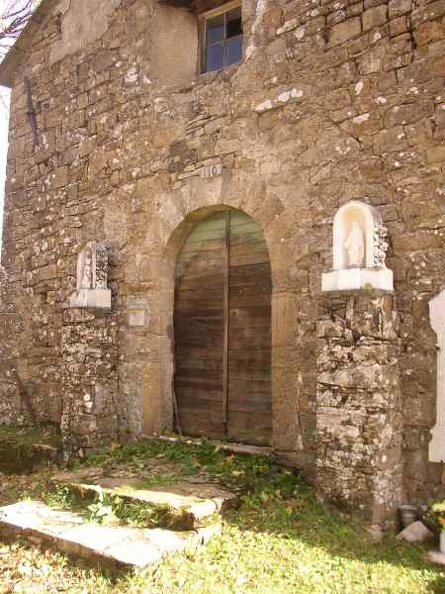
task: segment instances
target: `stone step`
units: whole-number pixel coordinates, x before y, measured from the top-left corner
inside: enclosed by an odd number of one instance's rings
[[[119,497],[123,502],[137,502],[153,509],[153,521],[157,526],[178,530],[192,530],[218,522],[221,515],[227,509],[234,506],[237,501],[237,495],[212,483],[200,483],[183,481],[165,486],[157,485],[143,486],[143,481],[134,477],[113,477],[97,476],[96,469],[87,469],[82,472],[62,473],[53,476],[53,482],[57,485],[63,485],[82,496],[96,497],[102,494],[108,495],[111,500],[115,497]]]
[[[86,522],[82,515],[68,511],[55,510],[38,501],[24,501],[0,508],[0,538],[6,541],[14,541],[18,538],[25,538],[29,543],[58,551],[76,557],[83,558],[93,564],[120,569],[143,568],[160,561],[163,557],[184,550],[193,550],[207,542],[220,528],[216,525],[195,530],[178,532],[159,528],[145,529],[126,526],[106,526]]]

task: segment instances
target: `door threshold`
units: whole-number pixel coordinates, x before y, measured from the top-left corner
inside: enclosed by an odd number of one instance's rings
[[[184,443],[198,446],[204,443],[210,443],[219,449],[231,453],[246,455],[256,455],[260,456],[273,457],[274,453],[273,448],[269,446],[264,446],[252,445],[235,442],[228,442],[215,439],[205,438],[199,438],[176,435],[144,435],[140,438],[154,440],[172,443]]]

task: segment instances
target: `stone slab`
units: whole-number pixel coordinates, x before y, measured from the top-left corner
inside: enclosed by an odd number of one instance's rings
[[[434,537],[434,534],[420,521],[415,521],[410,524],[405,528],[397,535],[397,539],[402,540],[409,542],[423,542],[430,539]]]
[[[168,525],[177,528],[194,529],[213,521],[215,517],[234,505],[237,500],[237,496],[229,491],[215,484],[202,482],[197,483],[184,481],[166,486],[158,485],[142,486],[143,482],[140,478],[131,476],[93,476],[87,468],[86,471],[61,473],[52,478],[55,483],[68,485],[72,490],[80,492],[102,493],[119,496],[124,500],[142,502],[154,507],[167,508],[171,510],[171,518],[177,517],[181,519]]]
[[[107,289],[84,289],[82,288],[75,291],[70,298],[70,308],[87,308],[104,309],[108,310],[111,309],[111,290]]]
[[[347,268],[349,269],[337,270],[322,274],[322,292],[340,291],[345,290],[376,289],[388,291],[393,291],[393,274],[392,270],[385,268],[380,269],[362,268]]]
[[[195,548],[208,542],[211,537],[221,529],[218,525],[188,532],[176,532],[164,529],[143,529],[126,526],[109,527],[87,522],[81,515],[67,511],[53,509],[38,501],[24,501],[0,508],[0,537],[9,540],[22,537],[35,544],[50,547],[66,554],[82,557],[94,563],[121,568],[143,568],[160,561],[163,557],[186,549]]]

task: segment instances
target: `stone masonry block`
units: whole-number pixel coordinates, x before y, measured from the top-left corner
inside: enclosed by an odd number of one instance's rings
[[[427,162],[430,163],[437,163],[444,162],[445,160],[445,146],[441,145],[437,146],[427,150]]]
[[[420,46],[428,46],[432,42],[443,40],[445,36],[445,23],[438,21],[427,21],[429,22],[422,23],[417,29],[414,34],[415,34],[416,43]]]
[[[408,29],[408,19],[404,16],[400,16],[390,21],[390,33],[392,37],[399,35],[406,32]]]
[[[420,7],[412,12],[412,21],[414,25],[418,25],[418,24],[428,20],[432,21],[441,17],[445,14],[445,0],[436,0],[435,2],[431,2],[425,5],[420,6]]]
[[[385,116],[384,121],[385,128],[389,129],[398,126],[404,126],[418,121],[426,117],[427,118],[432,116],[434,112],[434,106],[433,102],[416,101],[416,102],[403,105],[398,105],[391,110],[388,111]]]
[[[363,13],[363,30],[366,31],[378,27],[386,22],[387,18],[387,9],[386,5],[381,5],[371,8]]]
[[[389,14],[389,18],[393,18],[410,12],[412,4],[412,0],[390,0],[388,6]]]
[[[331,47],[334,46],[339,45],[360,34],[362,29],[360,17],[354,17],[333,26],[330,33],[329,44]]]

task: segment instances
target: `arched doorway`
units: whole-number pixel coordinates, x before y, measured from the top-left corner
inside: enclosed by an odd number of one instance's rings
[[[177,260],[175,278],[174,334],[175,338],[175,428],[187,435],[201,435],[214,438],[226,438],[247,443],[267,445],[271,442],[272,428],[271,366],[271,274],[268,250],[260,227],[247,215],[237,210],[225,210],[206,219],[197,225],[187,238]]]

